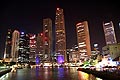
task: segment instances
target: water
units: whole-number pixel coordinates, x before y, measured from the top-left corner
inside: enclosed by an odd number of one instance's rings
[[[90,74],[89,75],[86,73],[79,71],[77,71],[77,67],[72,67],[68,68],[68,67],[63,68],[63,67],[56,68],[44,67],[46,68],[41,67],[37,67],[35,68],[31,68],[33,69],[29,68],[19,69],[15,72],[12,72],[8,73],[0,78],[0,80],[103,80],[98,78],[97,78],[94,76]]]

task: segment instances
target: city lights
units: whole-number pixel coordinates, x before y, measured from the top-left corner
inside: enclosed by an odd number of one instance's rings
[[[51,0],[43,1],[39,0],[39,2],[30,1],[18,2],[17,1],[11,2],[11,1],[6,3],[2,0],[4,2],[0,5],[2,6],[0,22],[1,22],[0,41],[0,79],[9,80],[120,80],[120,12],[118,9],[118,5],[114,3],[109,3],[112,1],[108,1],[107,4],[103,1],[85,1],[83,0],[79,2],[75,1],[71,2],[71,1],[62,0],[58,1],[49,1]],[[10,73],[8,74],[5,73]]]

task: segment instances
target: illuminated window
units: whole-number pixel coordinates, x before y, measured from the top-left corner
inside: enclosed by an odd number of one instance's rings
[[[7,33],[10,34],[10,32]]]

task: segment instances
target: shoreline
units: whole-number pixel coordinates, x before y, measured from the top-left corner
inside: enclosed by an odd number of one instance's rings
[[[113,79],[117,80],[120,80],[120,75],[116,74],[115,72],[101,71],[92,70],[90,69],[78,68],[77,71],[81,71],[86,73],[91,74],[97,77],[107,80],[115,80]]]
[[[0,72],[0,77],[9,72],[13,69],[11,68],[4,70]]]

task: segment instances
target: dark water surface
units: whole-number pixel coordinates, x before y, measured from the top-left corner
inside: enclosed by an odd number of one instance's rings
[[[35,68],[31,68],[33,69],[29,68],[19,69],[15,72],[12,72],[8,73],[5,75],[1,77],[0,76],[0,80],[102,80],[102,79],[97,78],[90,74],[89,75],[83,72],[79,71],[77,71],[77,67],[69,67],[71,68],[65,67],[66,68],[62,67],[57,68],[43,67],[45,68],[41,67],[37,67]]]

